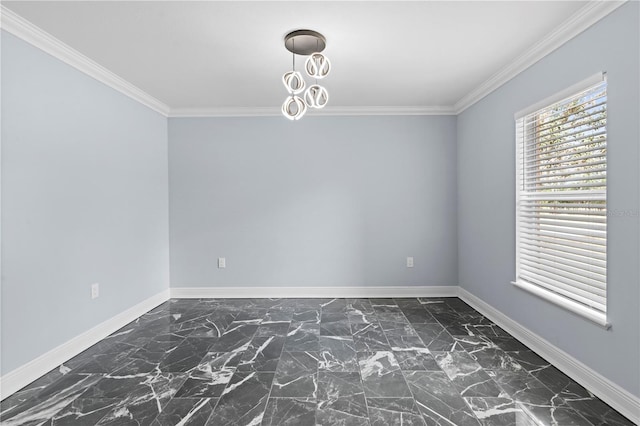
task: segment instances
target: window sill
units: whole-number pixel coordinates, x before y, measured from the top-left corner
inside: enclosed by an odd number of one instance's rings
[[[611,326],[607,321],[606,314],[598,312],[579,303],[569,300],[564,297],[540,287],[522,280],[512,282],[513,285],[533,294],[539,297],[564,308],[595,323],[608,330]]]

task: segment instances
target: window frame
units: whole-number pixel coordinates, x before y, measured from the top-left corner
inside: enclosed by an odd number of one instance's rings
[[[521,256],[521,211],[522,207],[521,190],[523,184],[520,160],[520,146],[523,141],[519,136],[525,137],[518,132],[518,122],[528,116],[541,112],[546,109],[569,99],[578,97],[587,90],[606,81],[606,73],[602,72],[591,76],[584,80],[542,100],[514,114],[515,124],[515,162],[516,166],[515,187],[516,196],[515,211],[516,244],[515,263],[516,273],[515,280],[510,283],[515,286],[583,317],[607,329],[611,326],[607,319],[606,309],[607,301],[605,283],[605,313],[553,291],[520,278]],[[567,199],[575,200],[576,196],[582,195],[578,201],[588,201],[596,192],[586,191],[582,194],[578,191],[567,191],[575,194],[565,194]],[[605,226],[606,224],[606,198],[607,187],[605,182],[604,196],[605,208]],[[605,105],[605,112],[609,107]],[[605,153],[605,167],[607,161]],[[563,199],[562,195],[557,198]]]

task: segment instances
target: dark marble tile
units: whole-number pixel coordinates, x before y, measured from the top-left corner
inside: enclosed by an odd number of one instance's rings
[[[63,364],[57,368],[52,370],[15,393],[4,399],[0,403],[0,419],[4,418],[5,414],[9,412],[28,400],[35,399],[38,394],[46,388],[54,383],[70,372],[71,370]]]
[[[108,425],[150,425],[175,394],[186,378],[184,374],[160,374],[145,378],[120,378],[106,377],[82,396],[105,397],[120,397],[118,402],[113,409],[106,414],[97,424],[101,426]],[[137,382],[131,379],[138,379]]]
[[[292,322],[305,322],[319,324],[320,320],[321,312],[319,308],[316,309],[309,308],[301,310],[296,310],[292,315]]]
[[[435,319],[447,330],[447,332],[453,336],[472,336],[476,334],[474,329],[477,325],[482,323],[482,317],[468,316],[464,316],[463,314],[453,311],[449,311],[445,312],[441,312],[432,314]]]
[[[590,398],[594,396],[583,387],[553,366],[549,365],[549,366],[533,371],[531,374],[539,380],[550,389],[564,398]]]
[[[473,397],[471,398],[464,398],[476,417],[479,419],[483,426],[501,426],[526,425],[537,426],[534,422],[526,422],[526,413],[518,407],[514,400],[503,397],[483,398]]]
[[[404,373],[407,382],[411,390],[417,405],[427,425],[433,425],[480,426],[480,424],[469,407],[460,395],[457,389],[449,379],[445,373],[441,372],[410,371]]]
[[[166,354],[171,352],[174,350],[184,341],[185,337],[180,336],[175,334],[167,333],[165,334],[160,334],[155,336],[148,342],[142,348],[145,352]]]
[[[512,337],[506,337],[484,336],[488,339],[497,345],[501,349],[508,352],[515,351],[529,351],[530,349],[516,339]]]
[[[219,397],[235,373],[235,368],[212,371],[204,371],[194,370],[180,388],[176,394],[176,398],[204,398]]]
[[[463,397],[501,397],[507,395],[497,384],[468,353],[461,351],[455,351],[453,352],[442,352],[434,353],[434,356],[440,367],[447,375],[457,388]]]
[[[115,409],[106,414],[96,425],[99,426],[150,426],[161,412],[159,407],[151,401],[138,400],[131,404],[121,401],[116,405]]]
[[[320,307],[323,313],[328,312],[347,312],[347,303],[346,299],[332,299],[330,300],[321,302]]]
[[[393,300],[397,306],[404,310],[405,309],[413,309],[417,308],[424,309],[422,305],[418,299],[416,298],[393,298]]]
[[[391,351],[379,351],[375,352],[359,352],[358,355],[361,376],[364,390],[366,397],[410,397],[411,394],[400,368],[399,364],[395,357]]]
[[[320,322],[320,335],[325,336],[352,336],[349,319],[345,316],[345,320],[330,322]]]
[[[359,371],[357,355],[356,356],[355,344],[352,337],[334,336],[320,336],[319,343],[321,349],[317,354],[319,362],[317,369],[327,371],[337,371],[346,372]]]
[[[238,371],[256,371],[275,372],[281,354],[285,343],[285,336],[271,336],[269,337],[254,337],[249,346],[244,352],[238,367]]]
[[[257,307],[256,308],[244,309],[238,313],[233,322],[239,323],[252,324],[260,324],[266,315],[268,310],[269,309]]]
[[[428,349],[422,348],[417,349],[400,349],[392,351],[401,369],[402,370],[413,371],[417,370],[432,371],[441,371],[441,370],[436,361]]]
[[[404,314],[399,308],[395,308],[395,310],[391,311],[383,311],[376,309],[376,315],[377,319],[381,322],[387,322],[404,323],[409,324],[408,320]]]
[[[296,398],[269,398],[265,414],[262,422],[262,426],[314,426],[316,423],[316,408],[317,404],[314,399]]]
[[[195,371],[199,370],[204,371],[212,371],[235,368],[237,367],[244,352],[240,350],[236,350],[231,352],[208,352],[202,360]]]
[[[368,299],[372,307],[376,308],[385,307],[398,307],[398,304],[395,298],[370,298]]]
[[[429,349],[433,352],[438,351],[461,351],[465,349],[439,324],[433,323],[435,324],[413,324],[414,329],[427,347]]]
[[[388,426],[392,425],[403,426],[426,426],[419,410],[413,398],[370,398],[366,398],[371,426]]]
[[[169,326],[167,331],[171,334],[185,338],[194,335],[204,337],[217,337],[211,329],[204,327],[203,322],[207,315],[202,315],[203,318],[199,318],[197,317],[192,320],[188,321],[182,321],[173,323]]]
[[[212,344],[212,339],[206,338],[187,338],[176,348],[160,361],[160,370],[167,372],[187,372],[197,366],[208,352]]]
[[[319,359],[317,352],[284,352],[280,359],[277,370],[277,374],[294,375],[304,372],[317,372],[318,369]]]
[[[426,346],[421,338],[417,335],[399,335],[391,333],[385,333],[391,349],[393,350],[410,349],[415,349],[426,348]]]
[[[573,409],[567,406],[565,400],[556,393],[549,389],[533,376],[523,371],[516,372],[502,371],[500,372],[490,372],[495,381],[505,390],[510,397],[516,401],[516,405],[530,418],[536,419],[534,424],[569,425],[587,425],[590,423]]]
[[[173,398],[167,404],[153,422],[151,426],[174,426],[178,425],[191,426],[201,426],[205,425],[217,403],[218,398]]]
[[[209,309],[203,309],[198,306],[198,303],[188,308],[172,310],[167,318],[171,324],[176,325],[186,323],[199,322],[203,322],[207,317],[211,313]]]
[[[119,400],[107,399],[95,399],[77,398],[69,405],[56,414],[41,426],[54,426],[77,425],[93,425],[99,422],[106,414],[114,409]]]
[[[318,367],[319,361],[317,353],[309,352],[286,352],[282,354],[275,376],[271,392],[271,397],[316,398],[317,386]]]
[[[347,299],[347,310],[348,314],[374,314],[374,310],[371,304],[370,299]]]
[[[536,425],[620,426],[633,424],[458,298],[439,298],[349,299],[173,299],[150,311],[0,403],[1,425],[152,425],[338,425]]]
[[[140,348],[127,343],[117,343],[106,348],[100,353],[92,356],[92,358],[79,367],[73,369],[73,373],[110,373],[121,367],[126,362],[130,359],[130,355],[138,350]]]
[[[377,319],[375,315],[375,310],[371,305],[368,299],[356,299],[349,302],[347,306],[347,313],[349,320],[351,324],[365,324],[376,323]]]
[[[255,334],[254,337],[286,336],[288,332],[290,327],[291,321],[279,321],[267,322],[263,321],[260,325]]]
[[[446,304],[444,298],[418,298],[419,303],[428,311],[431,313],[448,312],[452,310],[450,306]]]
[[[437,322],[436,320],[427,310],[420,306],[415,308],[403,308],[402,310],[407,320],[411,323],[433,323]]]
[[[144,373],[150,373],[154,371],[161,371],[161,360],[166,357],[168,353],[162,352],[152,352],[142,347],[141,349],[133,353],[128,357],[128,361],[124,360],[122,367],[116,369],[112,374],[120,376],[129,375],[136,375]]]
[[[348,315],[349,321],[353,329],[353,324],[378,324],[378,320],[375,314],[371,313],[349,313]]]
[[[471,313],[479,315],[479,313],[472,307],[460,299],[455,297],[451,298],[444,298],[445,304],[452,309],[460,313]]]
[[[549,363],[534,352],[529,350],[524,351],[517,351],[507,352],[518,364],[522,366],[524,370],[531,373],[549,366]]]
[[[500,372],[486,371],[493,379],[507,394],[510,397],[518,402],[544,405],[548,404],[553,400],[557,398],[556,394],[550,390],[534,377],[528,373],[521,371],[514,372],[510,371],[498,371]]]
[[[318,376],[318,408],[316,414],[316,425],[369,425],[367,407],[361,381],[360,374],[355,372],[346,373],[342,372],[320,372]]]
[[[497,337],[510,337],[510,335],[496,324],[482,324],[478,325],[474,325],[470,327],[471,330],[474,335],[490,336]]]
[[[272,309],[268,311],[264,316],[262,321],[259,325],[266,325],[264,324],[275,323],[290,322],[293,320],[294,308],[288,309]]]
[[[206,355],[198,366],[190,371],[188,378],[178,391],[175,397],[182,398],[219,397],[235,372],[241,356],[242,352],[220,353],[215,353],[211,352]]]
[[[0,406],[0,421],[4,419],[9,413],[13,413],[14,416],[16,412],[15,409],[22,404],[31,399],[35,399],[36,395],[40,392],[41,389],[33,389],[31,390],[22,390],[17,392],[13,394],[1,401]]]
[[[194,321],[197,326],[193,328],[193,330],[187,337],[220,337],[237,316],[229,312],[217,312],[204,316],[203,320]]]
[[[43,423],[67,406],[101,380],[102,375],[89,375],[73,374],[71,373],[64,376],[49,386],[39,392],[37,396],[29,399],[22,403],[3,413],[2,422],[3,426],[18,425],[32,426]]]
[[[390,347],[381,326],[377,324],[352,324],[353,337],[357,351],[367,351],[390,350]]]
[[[486,337],[479,335],[475,335],[473,336],[454,336],[454,338],[459,345],[467,351],[470,352],[487,348],[498,348],[498,346]]]
[[[126,325],[98,343],[98,345],[108,346],[117,343],[127,342],[136,345],[142,345],[151,338],[154,334],[160,334],[169,332],[171,327],[171,319],[169,316],[147,319],[139,318]]]
[[[526,419],[532,422],[531,424],[537,425],[580,426],[590,426],[590,424],[587,420],[574,410],[567,407],[560,406],[556,406],[552,404],[546,405],[533,405],[525,403],[517,403],[517,405],[526,415]]]
[[[209,349],[212,352],[232,352],[241,350],[245,350],[259,327],[257,324],[248,324],[240,322],[233,322],[217,340],[214,340]]]
[[[285,298],[257,298],[253,299],[250,299],[254,302],[256,307],[269,310],[290,310],[294,309],[296,305],[297,299]]]
[[[150,374],[143,374],[131,376],[120,376],[108,375],[104,377],[98,382],[87,389],[82,398],[94,398],[125,399],[133,395],[159,401],[166,403],[177,391],[183,384],[187,378],[187,373],[159,373],[155,372]]]
[[[348,316],[347,312],[340,311],[334,312],[336,311],[325,311],[323,310],[321,314],[321,324],[326,323],[330,323],[344,321],[348,321]]]
[[[273,373],[250,372],[236,372],[228,385],[222,394],[213,412],[207,421],[207,425],[259,425],[262,421],[266,407],[269,394],[274,375]]]
[[[418,336],[414,328],[410,323],[406,322],[396,322],[388,321],[382,320],[384,321],[379,321],[380,326],[385,334],[387,336],[391,335],[406,336]]]
[[[595,426],[632,426],[635,424],[598,398],[592,397],[594,398],[584,398],[569,400],[566,401],[568,405],[588,421]]]
[[[467,351],[473,359],[485,369],[497,371],[519,371],[524,369],[518,363],[505,352],[498,348],[490,347],[481,347]]]
[[[304,322],[296,322],[292,322],[288,333],[287,333],[284,350],[291,352],[303,352],[307,351],[316,352],[320,349],[319,342],[320,328],[320,324]]]

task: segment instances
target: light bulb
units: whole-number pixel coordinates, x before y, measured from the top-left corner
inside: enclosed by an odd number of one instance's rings
[[[320,53],[312,53],[306,61],[305,64],[305,69],[309,76],[317,79],[321,79],[325,77],[329,74],[331,67],[330,61],[327,57]]]
[[[305,88],[305,82],[300,72],[294,71],[288,71],[282,76],[283,83],[287,89],[290,94],[296,94],[302,92]]]
[[[303,99],[298,96],[288,96],[284,102],[282,106],[282,112],[285,117],[291,120],[299,120],[306,113],[307,107]]]
[[[320,109],[324,107],[328,102],[329,95],[325,87],[316,84],[309,87],[305,92],[304,99],[309,108],[313,108]]]

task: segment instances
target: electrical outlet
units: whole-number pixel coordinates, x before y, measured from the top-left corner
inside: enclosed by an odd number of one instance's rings
[[[226,258],[222,257],[219,257],[218,260],[218,268],[223,269],[221,268],[226,268]]]
[[[414,258],[412,257],[407,257],[406,260],[406,264],[407,268],[413,268],[414,266]]]
[[[95,283],[91,285],[91,298],[94,299],[98,298],[99,296],[99,283]]]

